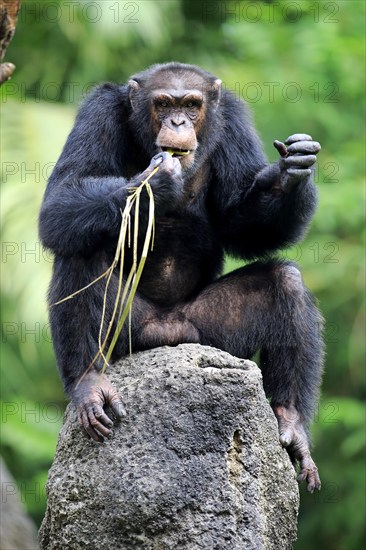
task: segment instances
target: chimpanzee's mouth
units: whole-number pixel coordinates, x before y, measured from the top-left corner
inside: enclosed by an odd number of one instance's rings
[[[171,154],[172,156],[177,157],[182,157],[187,155],[192,151],[185,149],[169,147],[166,147],[162,146],[161,149],[163,152],[167,152]]]

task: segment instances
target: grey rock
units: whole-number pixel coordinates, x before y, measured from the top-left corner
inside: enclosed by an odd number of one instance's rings
[[[38,550],[37,537],[37,531],[35,525],[24,509],[23,505],[21,501],[20,490],[8,470],[3,460],[0,457],[1,506],[0,504],[0,550]]]
[[[260,371],[253,362],[241,360],[217,349],[186,343],[175,348],[163,347],[136,354],[117,363],[109,368],[108,374],[123,396],[128,416],[115,426],[111,438],[99,445],[85,438],[79,431],[73,406],[68,406],[48,484],[48,506],[40,532],[40,547],[45,550],[111,549],[176,550],[214,550],[289,549],[296,538],[297,516],[299,499],[296,475],[285,450],[279,445],[277,423],[263,391]]]

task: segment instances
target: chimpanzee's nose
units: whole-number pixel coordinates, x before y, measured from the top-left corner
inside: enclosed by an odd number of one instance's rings
[[[183,124],[185,124],[185,119],[183,117],[177,116],[171,119],[172,123],[175,126],[179,126]]]

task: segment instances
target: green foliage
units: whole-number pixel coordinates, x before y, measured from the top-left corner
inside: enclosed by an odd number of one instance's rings
[[[2,451],[25,496],[28,507],[39,522],[44,509],[44,484],[53,453],[65,403],[53,356],[46,311],[45,298],[53,260],[40,248],[37,233],[37,214],[47,178],[71,128],[77,104],[93,83],[108,80],[120,82],[152,63],[177,60],[201,65],[221,77],[225,85],[249,103],[271,162],[278,156],[271,142],[302,130],[322,143],[317,176],[320,206],[305,241],[280,254],[299,263],[306,283],[319,300],[326,322],[327,355],[322,398],[313,428],[314,454],[323,480],[323,490],[317,495],[302,494],[298,549],[356,550],[363,547],[364,461],[364,311],[363,213],[364,185],[363,37],[365,30],[365,3],[354,0],[341,1],[253,2],[180,0],[129,2],[42,2],[24,1],[16,34],[6,56],[18,66],[12,79],[2,87],[2,302],[2,390],[3,408]],[[230,270],[240,264],[229,258],[225,269]],[[39,499],[32,495],[29,486],[39,488]]]
[[[364,428],[365,410],[364,404],[354,399],[337,397],[337,398],[324,398],[320,403],[313,430],[315,446],[319,449],[316,454],[322,473],[322,489],[320,493],[309,495],[302,490],[297,550],[301,550],[330,548],[334,550],[345,550],[362,548],[364,544],[364,511],[365,497],[362,489],[365,483],[365,432]]]
[[[15,473],[19,487],[22,501],[26,503],[28,510],[39,523],[42,519],[46,503],[45,485],[47,478],[47,471],[53,459],[57,435],[62,423],[63,408],[56,403],[48,403],[25,400],[17,395],[9,397],[1,403],[2,425],[1,433],[2,443],[2,453],[11,470]]]
[[[46,293],[52,267],[52,257],[40,248],[37,231],[37,214],[44,190],[47,176],[57,158],[72,123],[74,111],[64,106],[50,106],[44,103],[37,104],[32,101],[23,104],[12,100],[3,105],[1,132],[2,153],[1,214],[2,248],[2,280],[1,303],[2,328],[1,371],[1,391],[2,395],[1,412],[1,452],[18,483],[22,498],[35,519],[40,523],[45,507],[45,486],[47,471],[51,464],[65,404],[65,399],[55,364],[46,309]]]

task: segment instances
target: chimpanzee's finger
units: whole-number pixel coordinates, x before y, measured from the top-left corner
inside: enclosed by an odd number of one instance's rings
[[[311,458],[303,458],[300,462],[301,471],[298,477],[298,481],[305,481],[306,479],[307,485],[307,491],[311,493],[316,489],[320,490],[321,486],[321,482],[319,477],[318,470],[315,464]]]
[[[94,411],[94,405],[90,405],[86,407],[87,416],[88,416],[89,423],[93,430],[99,435],[99,434],[107,438],[109,434],[110,436],[111,430],[109,429],[100,422],[96,417]]]
[[[309,472],[306,479],[307,479],[307,490],[309,493],[313,493],[314,489],[320,490],[321,488],[321,482],[318,473],[317,469],[315,468]]]
[[[319,143],[315,141],[298,141],[294,143],[293,143],[287,147],[287,149],[290,154],[293,153],[314,154],[318,153],[321,149],[321,147]]]
[[[110,399],[109,404],[116,417],[120,419],[121,418],[125,417],[127,413],[126,412],[125,408],[121,399],[117,394],[116,396],[114,396]]]
[[[312,141],[312,137],[311,136],[306,134],[302,134],[298,133],[299,134],[294,134],[290,136],[285,140],[285,144],[288,145],[289,145],[295,142],[302,141]]]
[[[274,146],[277,150],[280,153],[281,157],[286,157],[286,156],[288,153],[287,149],[285,145],[285,144],[278,140],[275,140],[273,143]]]
[[[304,167],[306,168],[311,166],[316,162],[317,158],[315,155],[301,155],[297,156],[293,155],[294,156],[289,156],[283,159],[283,163],[287,166],[291,165],[295,165],[295,167]]]
[[[321,481],[318,472],[318,468],[317,470],[316,466],[312,473],[312,477],[314,485],[313,486],[314,489],[320,490],[321,488]]]
[[[304,169],[288,168],[286,172],[293,180],[300,180],[305,178],[310,175],[312,173],[310,168]]]
[[[99,442],[103,442],[103,437],[96,432],[90,424],[88,416],[85,410],[82,410],[79,417],[81,422],[82,430],[87,436],[91,437],[94,441]]]
[[[150,162],[150,167],[153,168],[154,168],[160,165],[163,161],[164,159],[162,151],[161,153],[159,153],[153,157],[152,158]]]
[[[113,426],[113,422],[105,412],[102,406],[100,405],[94,405],[93,407],[93,411],[95,416],[98,420],[101,423],[108,428],[110,428]]]
[[[169,153],[165,151],[162,151],[157,154],[151,159],[151,163],[154,163],[154,166],[159,166],[162,162],[171,160],[172,159],[172,155]]]

